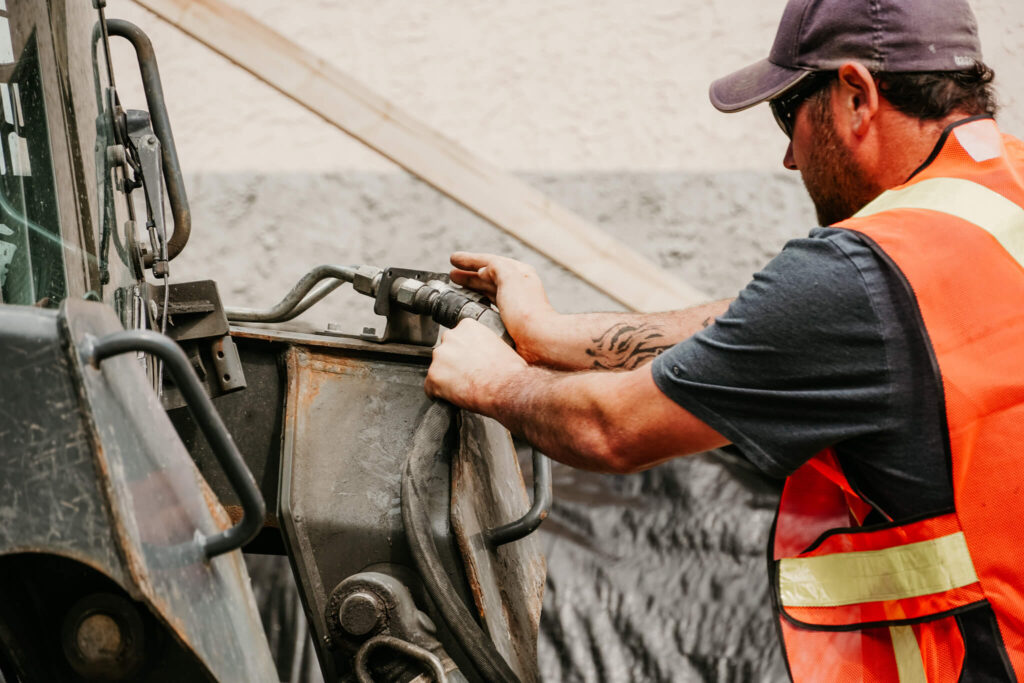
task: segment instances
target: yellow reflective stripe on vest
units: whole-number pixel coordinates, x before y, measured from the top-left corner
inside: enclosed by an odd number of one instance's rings
[[[785,607],[833,607],[922,596],[970,585],[978,581],[963,532],[957,532],[947,536],[880,550],[843,552],[815,557],[781,559],[779,567],[780,597]]]
[[[911,626],[892,626],[890,629],[899,680],[900,683],[927,683],[927,679],[923,664],[923,660],[919,644]]]
[[[863,217],[895,209],[924,209],[940,212],[963,219],[989,232],[1018,263],[1024,266],[1024,209],[1002,195],[980,184],[968,180],[956,178],[934,178],[921,181],[903,189],[885,192],[863,208],[853,217]]]

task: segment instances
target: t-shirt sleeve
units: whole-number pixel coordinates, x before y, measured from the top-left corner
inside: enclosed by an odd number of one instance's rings
[[[885,345],[861,268],[841,246],[842,239],[813,237],[791,241],[744,289],[726,312],[707,328],[658,357],[651,368],[656,384],[665,394],[735,444],[752,463],[771,476],[786,477],[821,449],[867,434],[886,421],[890,393]]]

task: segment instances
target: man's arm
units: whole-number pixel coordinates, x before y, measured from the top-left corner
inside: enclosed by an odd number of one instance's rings
[[[452,278],[456,283],[484,293],[495,301],[510,334],[516,342],[519,354],[529,362],[563,370],[632,370],[650,361],[660,353],[704,328],[728,308],[731,300],[712,302],[680,311],[648,314],[616,313],[559,314],[551,307],[536,271],[526,264],[508,258],[487,254],[458,252],[452,255]]]
[[[713,323],[714,319],[726,311],[732,300],[722,300],[699,305],[679,311],[646,314],[626,313],[592,313],[565,315],[556,313],[528,337],[529,341],[523,352],[536,356],[535,362],[560,370],[632,370],[647,364],[663,352]]]
[[[726,439],[663,394],[654,383],[649,363],[627,372],[561,372],[530,366],[486,328],[469,319],[444,335],[428,372],[425,388],[430,395],[494,418],[551,457],[575,467],[597,471],[624,473],[645,469],[668,459],[727,445]]]

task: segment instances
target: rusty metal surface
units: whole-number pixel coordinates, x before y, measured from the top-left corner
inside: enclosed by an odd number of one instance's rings
[[[254,326],[232,326],[230,330],[232,337],[238,339],[253,339],[300,344],[312,347],[319,347],[370,353],[391,355],[397,358],[420,358],[429,360],[432,354],[432,349],[428,347],[393,343],[383,344],[354,337],[319,334],[299,329],[302,323],[294,323],[295,329],[290,329],[284,325],[277,325],[264,327]]]
[[[537,681],[537,642],[547,565],[537,540],[533,535],[493,550],[484,538],[484,532],[521,517],[530,507],[516,453],[509,433],[495,421],[463,411],[460,418],[459,446],[453,462],[451,513],[452,523],[461,549],[477,609],[493,642],[523,681]]]
[[[240,553],[234,552],[206,561],[196,534],[210,535],[222,529],[227,516],[204,487],[199,474],[149,385],[137,358],[119,355],[104,362],[101,368],[77,366],[82,401],[91,419],[97,457],[106,485],[118,541],[131,577],[129,590],[145,600],[182,642],[190,647],[218,681],[273,681],[277,678]],[[86,334],[101,335],[121,329],[112,312],[99,304],[68,300],[62,314],[71,343],[78,345]]]
[[[393,363],[354,357],[328,349],[290,347],[287,352],[288,390],[285,414],[280,493],[280,521],[318,647],[327,680],[338,675],[335,659],[323,639],[329,634],[324,614],[332,589],[343,580],[369,566],[385,563],[412,567],[404,541],[400,508],[400,468],[415,424],[429,403],[422,389],[425,367],[422,363]]]
[[[422,389],[427,363],[421,357],[380,353],[389,348],[364,342],[355,348],[289,347],[286,352],[287,390],[282,456],[279,519],[326,679],[334,680],[352,670],[353,644],[332,638],[324,615],[332,591],[341,581],[370,567],[404,576],[422,609],[432,610],[422,593],[409,552],[401,514],[401,473],[417,424],[430,403]],[[448,475],[441,479],[445,489],[436,492],[439,516],[433,526],[438,546],[444,549],[444,562],[468,606],[472,603],[458,551],[448,525]],[[440,626],[439,638],[452,653],[450,635]]]

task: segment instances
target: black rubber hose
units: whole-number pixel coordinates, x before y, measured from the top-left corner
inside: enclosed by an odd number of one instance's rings
[[[373,683],[373,678],[366,662],[373,651],[382,647],[387,647],[417,660],[430,669],[435,683],[448,683],[448,678],[439,659],[430,651],[406,641],[390,636],[379,635],[365,642],[358,651],[355,660],[355,668],[357,677],[360,683]]]
[[[460,599],[440,559],[427,511],[428,481],[454,415],[454,408],[448,403],[434,402],[428,409],[417,427],[403,473],[401,489],[402,517],[411,553],[427,591],[437,607],[445,624],[483,679],[489,683],[521,683],[519,679]]]

